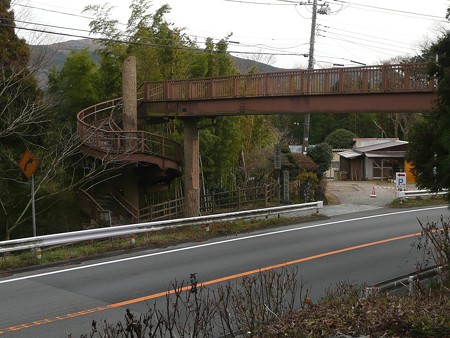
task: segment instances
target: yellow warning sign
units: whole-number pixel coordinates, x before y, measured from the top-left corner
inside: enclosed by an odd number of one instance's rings
[[[29,150],[27,150],[23,155],[20,161],[19,162],[19,166],[24,175],[25,175],[29,180],[36,171],[38,167],[38,163],[37,161]]]

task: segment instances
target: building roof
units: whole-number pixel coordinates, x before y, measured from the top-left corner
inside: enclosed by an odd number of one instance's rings
[[[357,148],[375,145],[378,144],[386,143],[395,141],[400,140],[397,138],[353,138],[353,148]]]
[[[364,155],[368,158],[404,158],[406,151],[405,147],[397,148],[400,146],[406,146],[408,142],[399,140],[395,138],[385,139],[380,139],[370,138],[368,139],[354,139],[355,143],[353,149],[349,150],[345,150],[338,153],[341,157],[348,159],[353,159]],[[396,150],[389,150],[393,148]],[[355,145],[359,145],[358,147]]]
[[[345,151],[337,153],[342,157],[349,159],[352,159],[364,155],[361,153],[357,152],[353,150],[347,150]]]
[[[373,152],[365,152],[365,156],[368,158],[404,158],[405,156],[406,151],[375,151]]]
[[[379,150],[386,149],[390,148],[408,144],[408,142],[406,141],[401,141],[397,139],[398,140],[384,142],[382,143],[376,143],[371,145],[367,145],[362,147],[354,147],[353,150],[364,153]]]

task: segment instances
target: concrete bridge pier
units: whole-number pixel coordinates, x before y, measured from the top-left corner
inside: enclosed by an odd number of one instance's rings
[[[123,131],[135,131],[138,129],[137,122],[137,88],[136,65],[136,59],[134,56],[130,56],[124,60],[122,67],[122,92],[123,114]],[[139,190],[138,179],[134,172],[134,168],[131,164],[124,172],[122,181],[122,185],[124,189],[124,197],[131,203],[139,209]],[[132,151],[136,146],[136,141],[135,137],[131,137],[131,133],[125,133],[125,146],[128,151]]]
[[[199,215],[200,207],[199,171],[199,143],[198,120],[197,118],[183,118],[184,130],[184,217],[194,217]]]

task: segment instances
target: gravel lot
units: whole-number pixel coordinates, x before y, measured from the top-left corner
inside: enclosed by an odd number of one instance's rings
[[[386,181],[375,180],[371,181],[347,181],[327,180],[327,193],[332,195],[337,199],[338,203],[337,205],[326,205],[321,212],[322,213],[328,216],[380,208],[391,202],[395,199],[395,183],[391,183]],[[416,188],[415,184],[408,184],[406,189],[411,190],[417,189]],[[375,197],[371,197],[373,189],[375,193]]]

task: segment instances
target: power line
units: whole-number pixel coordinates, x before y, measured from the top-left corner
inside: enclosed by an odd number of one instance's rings
[[[261,48],[269,52],[235,51],[228,51],[229,53],[247,55],[297,56],[304,56],[306,53],[298,52],[287,53],[286,50],[292,50],[303,45],[288,46],[282,47],[263,44],[255,44],[240,42],[228,41],[229,44],[238,44],[243,48]],[[361,46],[379,53],[388,54],[382,50],[398,53],[405,53],[397,50],[387,48],[392,45],[367,39],[347,35],[340,33],[334,33],[328,30],[327,33],[334,35],[334,40],[339,40],[349,44]],[[296,9],[300,5],[308,5],[305,1],[283,0],[262,1],[254,0],[224,0],[222,1],[244,3],[252,5],[260,5],[295,6]],[[424,17],[437,18],[441,18],[436,16],[397,10],[386,8],[356,4],[348,1],[334,0],[334,1],[345,4],[345,6],[367,7],[368,11],[379,11],[381,10],[393,12],[390,14],[403,15],[419,15]],[[95,38],[81,34],[66,34],[53,31],[39,30],[35,31],[51,34],[65,36],[73,38],[79,38],[103,41],[108,41],[133,44],[129,41],[124,40],[120,37],[130,38],[124,34],[117,32],[117,39]],[[69,13],[62,11],[43,8],[36,6],[12,4],[20,6],[58,14],[68,15],[85,19],[96,20],[95,18],[84,15]],[[84,33],[89,32],[88,30],[58,26],[27,22],[22,22],[28,24],[32,24],[59,30],[65,30],[76,31]],[[152,46],[164,48],[174,48],[175,46],[160,44],[153,44],[149,43],[148,46]],[[186,37],[190,37],[194,39],[206,39],[206,37],[184,33],[182,34]],[[400,44],[406,44],[407,43],[384,39],[384,41],[389,41]],[[364,36],[364,34],[341,30],[341,31]],[[349,41],[348,39],[363,41],[368,43],[358,43],[353,41]],[[154,38],[154,40],[175,41],[171,39],[162,39]],[[372,44],[381,44],[386,47],[376,47]],[[24,27],[16,27],[17,29],[26,30],[31,30]],[[201,48],[188,48],[193,50],[203,50]],[[366,35],[367,37],[371,37],[377,39],[381,39],[374,36]],[[220,40],[220,38],[208,37],[214,40]],[[281,41],[281,39],[271,39],[271,41]],[[326,27],[334,30],[339,28],[334,28]],[[127,25],[122,23],[116,22],[121,25]],[[313,5],[311,1],[309,5]],[[143,44],[145,42],[138,42]],[[188,49],[187,47],[182,49]]]
[[[124,40],[108,38],[99,38],[74,34],[59,32],[48,31],[40,29],[29,28],[0,23],[0,26],[7,27],[16,28],[16,29],[49,34],[69,37],[82,39],[86,39],[103,42],[124,43],[122,44],[137,45],[160,48],[173,49],[183,50],[198,51],[204,51],[204,49],[196,47],[165,45],[150,43]],[[276,53],[254,52],[248,52],[228,50],[225,52],[235,54],[258,55],[287,56],[302,56],[305,54],[299,53]],[[212,51],[216,53],[220,53],[223,51]]]
[[[165,45],[141,42],[124,40],[107,38],[98,38],[87,36],[82,35],[59,32],[49,31],[41,29],[32,28],[9,25],[1,23],[0,22],[0,26],[11,27],[22,30],[37,32],[41,33],[57,35],[69,37],[86,39],[103,42],[109,42],[122,43],[126,44],[147,46],[152,47],[167,48],[187,50],[198,51],[204,51],[203,49],[190,47],[182,46]],[[251,52],[231,50],[226,51],[229,53],[245,55],[260,55],[283,56],[299,56],[308,57],[308,53],[286,53]],[[44,26],[55,28],[69,29],[88,32],[90,31],[78,29],[51,25],[41,25]],[[361,62],[349,60],[345,58],[337,57],[332,57],[337,59],[346,60],[355,63],[359,63]],[[27,24],[36,24],[36,23],[25,21],[19,20],[15,21]],[[6,18],[0,18],[1,19],[8,19]],[[255,47],[253,46],[246,46],[249,47]],[[318,56],[321,57],[327,57],[325,56]]]
[[[269,50],[277,51],[294,49],[300,47],[310,44],[306,42],[294,46],[284,47],[278,47],[270,46],[262,44],[248,44],[240,42],[239,41],[239,46],[251,48],[263,48]]]
[[[334,27],[327,26],[319,24],[319,26],[324,27],[330,29],[339,31],[367,37],[369,37],[386,41],[394,42],[394,43],[407,45],[410,46],[410,44],[406,42],[396,40],[388,39],[383,37],[383,38],[371,35],[346,30]]]
[[[92,17],[70,13],[65,12],[57,10],[53,10],[35,6],[26,5],[18,4],[13,4],[15,5],[28,8],[35,9],[47,12],[61,14],[70,16],[83,18],[85,19],[96,20],[96,18]],[[30,24],[45,27],[55,28],[74,31],[87,32],[91,32],[88,30],[59,26],[44,24],[33,22],[27,22],[23,21],[22,23]],[[223,38],[217,38],[208,36],[208,37],[191,34],[187,34],[185,35],[194,39],[200,38],[202,39],[211,38],[217,41],[221,40]],[[128,24],[118,22],[118,24],[126,26]],[[161,40],[165,40],[170,41],[170,39],[158,39]],[[270,48],[277,49],[277,47],[268,47]],[[16,20],[18,23],[22,21]],[[285,49],[290,49],[289,47]],[[294,48],[296,47],[291,47]]]
[[[92,33],[90,32],[92,31],[83,29],[77,28],[73,28],[69,27],[52,25],[44,24],[33,22],[14,19],[15,20],[8,18],[1,18],[0,16],[0,20],[13,21],[29,25],[39,26],[53,28],[61,29],[66,30],[83,32],[88,33]],[[166,41],[170,42],[172,41],[176,41],[175,39],[165,38],[152,37],[153,40],[160,41]],[[118,34],[125,38],[140,38],[145,39],[149,37],[135,36],[131,36],[122,34]],[[47,31],[42,30],[42,32],[45,32],[49,34],[62,34],[64,33],[60,33]],[[25,27],[21,27],[17,29],[27,30],[26,29]],[[90,37],[85,37],[88,38]]]
[[[67,15],[84,18],[86,19],[95,20],[95,18],[77,14],[69,13],[58,10],[53,10],[45,8],[35,6],[16,4],[23,7],[35,9],[48,12]],[[297,55],[297,53],[285,53],[279,50],[288,49],[292,49],[298,46],[279,48],[281,47],[263,46],[252,46],[255,48],[262,47],[269,50],[273,51],[280,51],[279,53],[266,53],[264,54],[281,56],[288,55]],[[31,24],[43,27],[55,28],[60,29],[73,31],[86,32],[90,32],[89,30],[67,27],[51,25],[42,24],[33,22],[27,22],[23,21],[22,23]],[[199,38],[206,39],[207,37],[196,35],[186,34],[186,36],[189,36],[195,40]],[[77,37],[77,35],[70,34],[66,34],[65,36],[72,37]],[[246,45],[242,43],[237,42],[241,47]],[[215,40],[220,40],[220,38],[209,37]],[[248,52],[248,54],[258,54],[253,52]],[[20,28],[24,31],[24,26]],[[247,47],[251,48],[251,45],[247,45]],[[239,52],[242,54],[247,54],[244,52]],[[170,39],[165,40],[170,42]],[[15,21],[20,22],[19,19]],[[88,38],[87,36],[82,38]],[[235,42],[229,42],[232,44]],[[50,34],[54,34],[49,32],[48,32]]]
[[[19,6],[38,10],[52,13],[61,14],[70,16],[84,18],[82,19],[96,20],[96,18],[83,15],[70,13],[56,10],[53,10],[45,8],[34,6],[18,4],[19,3],[14,3],[13,6]],[[204,37],[192,34],[185,34],[193,38],[207,38],[205,37]],[[87,30],[69,28],[65,27],[60,27],[58,28],[72,30],[86,31]],[[51,25],[47,25],[38,23],[33,23],[31,24],[42,26],[46,26],[51,27]],[[123,26],[127,26],[127,24],[125,23],[117,22],[118,24]],[[219,40],[222,38],[214,38],[213,39]]]
[[[292,6],[295,4],[291,3],[282,3],[264,2],[251,1],[241,0],[224,0],[222,1],[229,2],[241,3],[245,4],[258,5],[277,6]]]
[[[86,16],[79,14],[68,13],[66,12],[48,9],[43,8],[34,6],[20,4],[18,3],[14,3],[13,6],[18,6],[33,9],[35,9],[48,12],[59,14],[70,16],[83,18],[86,19],[93,20],[96,18]]]
[[[422,17],[426,19],[433,20],[437,19],[445,21],[443,16],[439,16],[433,15],[393,9],[375,6],[359,4],[347,1],[339,0],[332,0],[335,2],[346,4],[352,7],[356,7],[367,8],[368,10],[373,9],[381,11],[389,12],[412,16],[410,15]],[[282,3],[265,2],[242,0],[224,0],[222,1],[240,3],[255,5],[266,5],[270,6],[277,5],[287,5],[291,6],[306,5],[313,5],[309,2],[298,1],[292,0],[275,0]],[[326,3],[326,1],[323,2]]]
[[[351,51],[351,48],[346,48],[341,45],[338,41],[334,40],[333,39],[333,43],[334,43],[338,44],[340,48],[345,49],[347,53],[349,53],[355,57],[357,59],[360,57],[356,55]],[[334,59],[337,57],[332,56],[328,56],[329,58]],[[362,62],[358,62],[356,63],[360,63]],[[342,58],[337,58],[339,59],[340,59]]]
[[[229,44],[234,44],[234,43],[251,48],[252,47],[256,48],[261,47],[273,51],[277,51],[281,53],[272,53],[250,52],[243,52],[235,51],[235,53],[246,54],[262,54],[278,56],[286,56],[284,55],[293,56],[298,55],[298,53],[289,53],[281,52],[282,49],[293,49],[299,46],[294,46],[282,48],[269,46],[247,45],[238,42],[230,41]],[[61,29],[65,30],[82,32],[86,33],[90,33],[90,31],[84,29],[68,27],[52,25],[38,23],[34,22],[15,20],[17,22],[38,26],[45,27]],[[94,20],[94,18],[63,12],[61,11],[51,10],[34,6],[22,5],[22,6],[49,12],[63,14],[85,18],[88,18]],[[89,37],[75,34],[71,34],[65,33],[64,36],[76,38],[91,38]],[[37,29],[34,31],[40,32],[44,32],[50,34],[58,35],[63,35],[63,33],[52,32],[45,30],[41,31]],[[196,35],[185,34],[195,39],[200,38],[206,39],[207,38]],[[173,39],[169,39],[153,38],[156,40],[163,41],[173,41]],[[32,31],[23,27],[17,27],[18,29]],[[214,40],[219,40],[222,38],[216,38],[210,37]],[[304,55],[301,52],[300,55]]]
[[[330,33],[331,34],[336,35],[333,39],[334,41],[334,39],[342,41],[359,46],[362,46],[379,53],[383,53],[383,52],[382,50],[396,53],[404,54],[406,52],[404,51],[396,50],[388,48],[370,45],[371,44],[366,44],[349,40],[342,38],[336,34]],[[386,53],[384,53],[384,54],[388,54]]]
[[[407,15],[410,16],[412,15],[422,17],[425,19],[432,20],[438,19],[440,20],[444,20],[444,17],[420,13],[406,11],[380,7],[368,5],[364,5],[350,2],[341,0],[333,0],[336,2],[347,4],[352,7],[360,7],[363,9],[368,8],[367,10],[373,9],[380,10],[385,12],[389,12]]]
[[[4,20],[13,21],[20,23],[38,26],[61,29],[68,30],[84,32],[90,33],[90,30],[86,30],[84,29],[67,27],[54,25],[43,24],[32,22],[14,19],[4,18],[0,18],[0,20]]]
[[[360,38],[344,34],[340,33],[336,33],[329,31],[325,30],[325,32],[336,36],[341,37],[353,39],[355,39],[359,41],[363,41],[371,43],[380,44],[384,46],[396,47],[400,47],[399,46],[382,42],[372,40],[368,39]],[[379,48],[381,48],[377,46],[375,46],[373,47]],[[385,47],[380,47],[383,48]]]

